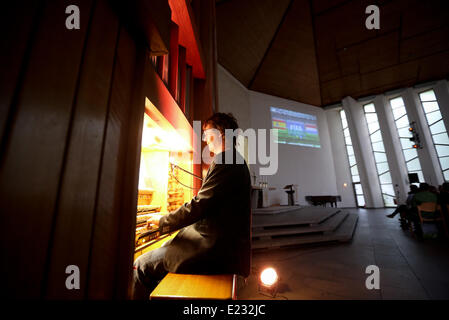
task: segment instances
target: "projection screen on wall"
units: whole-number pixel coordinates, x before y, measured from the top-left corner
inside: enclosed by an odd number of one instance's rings
[[[316,116],[274,107],[270,107],[272,124],[272,129],[278,129],[278,138],[277,143],[311,147],[316,148],[320,148],[320,141],[319,136]]]

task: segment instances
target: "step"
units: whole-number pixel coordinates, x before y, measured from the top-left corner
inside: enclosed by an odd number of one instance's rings
[[[334,231],[344,220],[349,213],[345,211],[341,211],[330,217],[323,222],[317,225],[298,225],[286,227],[285,226],[264,228],[259,230],[253,230],[252,237],[264,237],[276,235],[301,234],[309,233],[328,232]]]
[[[298,245],[311,244],[315,243],[336,242],[345,242],[351,240],[357,224],[358,216],[357,214],[349,213],[345,218],[338,228],[335,232],[322,234],[308,234],[288,236],[278,238],[255,240],[252,241],[252,249],[257,249],[276,248],[285,246]]]
[[[275,214],[284,213],[292,211],[294,211],[301,208],[301,207],[297,205],[291,206],[287,206],[283,205],[285,206],[276,206],[261,208],[256,208],[252,209],[252,214],[257,215],[271,215]]]
[[[289,212],[284,213],[280,213],[275,215],[253,215],[252,227],[255,228],[271,226],[305,225],[317,224],[321,223],[330,217],[341,211],[337,208],[309,207],[303,207]]]
[[[355,231],[357,225],[358,219],[358,214],[354,213],[351,213],[335,232],[335,236],[339,239],[337,240],[342,242],[349,241],[351,240]]]

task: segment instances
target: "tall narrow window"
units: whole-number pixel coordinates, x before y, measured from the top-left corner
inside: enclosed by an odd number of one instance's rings
[[[405,160],[407,168],[409,174],[416,173],[418,176],[420,182],[424,182],[424,179],[422,171],[420,162],[418,156],[417,149],[413,148],[413,142],[409,139],[412,138],[412,134],[409,129],[410,128],[410,124],[402,97],[398,97],[393,99],[390,99],[390,103],[392,110],[403,153]]]
[[[370,103],[364,106],[365,117],[367,123],[376,166],[384,203],[385,207],[395,207],[394,201],[395,195],[386,154],[378,120],[374,104]]]
[[[152,56],[150,57],[151,61],[151,62],[155,69],[156,67],[157,69],[157,56]]]
[[[165,84],[168,85],[169,71],[169,54],[163,56],[162,65],[162,79]]]
[[[352,182],[353,187],[355,196],[356,196],[357,206],[361,207],[365,206],[365,200],[363,190],[360,182],[360,178],[357,164],[354,152],[346,115],[344,110],[340,110],[340,116],[342,124],[347,154],[348,160],[350,167]]]
[[[186,89],[185,114],[187,119],[190,119],[190,113],[191,95],[192,92],[191,92],[193,84],[192,81],[193,77],[192,76],[192,67],[188,65],[187,64],[186,71]]]
[[[429,90],[419,94],[421,102],[427,121],[432,137],[433,141],[439,160],[442,172],[445,180],[449,180],[449,139],[447,131],[441,115],[440,110],[435,94],[433,90]]]

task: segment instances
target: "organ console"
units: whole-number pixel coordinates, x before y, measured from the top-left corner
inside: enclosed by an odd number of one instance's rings
[[[152,215],[163,215],[175,210],[193,197],[193,177],[189,173],[193,168],[193,160],[191,142],[185,140],[159,112],[155,107],[151,105],[150,112],[146,112],[144,116],[144,122],[142,134],[142,140],[138,196],[136,213],[135,248],[134,259],[142,254],[159,247],[164,243],[175,236],[176,232],[169,234],[163,234],[157,226],[146,223]]]

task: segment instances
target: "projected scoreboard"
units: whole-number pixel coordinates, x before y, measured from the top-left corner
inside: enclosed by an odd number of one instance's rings
[[[270,109],[273,129],[278,129],[278,138],[277,143],[287,144],[320,148],[320,142],[317,124],[316,116],[279,108],[271,107]]]

